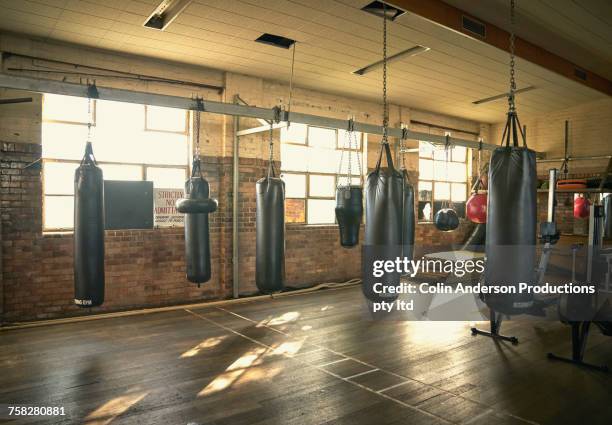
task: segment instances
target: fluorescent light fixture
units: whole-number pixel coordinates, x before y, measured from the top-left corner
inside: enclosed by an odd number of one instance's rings
[[[163,0],[161,2],[143,24],[146,27],[158,30],[164,30],[177,18],[179,14],[183,12],[187,6],[192,3],[193,0]]]
[[[387,60],[387,65],[402,58],[415,56],[422,53],[426,52],[430,50],[430,48],[425,46],[417,45],[388,57]],[[352,72],[353,74],[360,75],[364,75],[369,72],[373,71],[383,66],[383,59],[367,66]]]
[[[268,33],[264,33],[255,40],[257,42],[281,48],[288,49],[295,43],[295,40],[281,36]]]
[[[472,103],[476,105],[507,98],[509,93],[504,93],[490,97],[474,101]],[[536,88],[535,86],[528,86],[523,88],[515,90],[515,94],[517,94],[527,92],[532,90]]]

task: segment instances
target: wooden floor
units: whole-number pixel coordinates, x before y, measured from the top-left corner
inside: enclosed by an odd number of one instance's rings
[[[360,290],[355,287],[222,307],[209,307],[0,332],[0,404],[66,407],[66,416],[13,421],[9,423],[157,424],[443,424],[612,424],[612,376],[546,360],[545,352],[569,353],[569,328],[557,322],[507,322],[503,331],[519,336],[521,344],[496,343],[487,338],[471,336],[468,322],[374,322],[363,319]],[[594,331],[588,345],[588,359],[595,363],[612,363],[612,340]]]

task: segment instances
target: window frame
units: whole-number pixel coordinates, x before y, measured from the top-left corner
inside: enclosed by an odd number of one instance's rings
[[[417,223],[433,223],[434,213],[435,215],[434,206],[436,201],[435,196],[435,189],[436,183],[445,183],[449,184],[449,191],[450,197],[449,202],[452,202],[452,194],[453,184],[464,184],[466,189],[465,190],[466,200],[470,190],[469,183],[470,178],[469,159],[471,153],[471,149],[466,147],[465,156],[463,161],[457,161],[452,159],[452,152],[448,162],[465,165],[465,182],[455,182],[448,180],[439,180],[435,179],[435,173],[432,179],[422,179],[419,172],[419,177],[417,183],[417,207],[420,202],[430,202],[432,210],[431,217],[430,219],[422,219],[417,217]],[[422,201],[419,199],[420,185],[422,183],[427,183],[431,184],[431,201]],[[418,156],[418,167],[420,167],[421,160],[431,160],[435,171],[435,162],[447,162],[442,160],[436,160],[432,154],[431,158],[421,156],[421,151],[419,149]],[[430,143],[430,142],[419,140],[419,147],[421,143]]]
[[[191,127],[189,124],[193,116],[188,110],[184,110],[186,123],[184,132],[171,131],[151,129],[147,128],[147,105],[144,104],[143,129],[146,132],[179,134],[187,136],[187,155],[184,165],[141,163],[113,161],[97,161],[97,165],[114,165],[140,167],[140,181],[147,181],[147,168],[159,168],[180,169],[184,170],[185,176],[185,180],[190,177],[191,167],[190,160],[192,155],[190,154],[193,144]],[[74,226],[70,227],[47,227],[45,222],[46,212],[46,197],[70,197],[74,198],[74,193],[70,194],[62,194],[46,193],[45,175],[44,168],[47,163],[74,164],[76,169],[82,160],[76,159],[67,159],[49,158],[41,157],[41,161],[43,170],[41,174],[42,192],[42,229],[43,233],[65,232],[70,232],[74,231]],[[43,117],[42,122],[55,123],[70,125],[88,126],[88,123],[65,120],[44,119]],[[92,105],[92,127],[96,127],[97,109],[97,100],[93,98]],[[43,109],[44,107],[44,94],[43,96]]]
[[[335,200],[335,190],[338,186],[339,179],[345,177],[345,174],[322,172],[301,171],[283,170],[281,162],[281,177],[286,174],[305,176],[305,198],[300,198],[294,197],[286,198],[285,201],[295,199],[304,201],[304,222],[289,222],[288,225],[309,226],[329,226],[338,224],[334,217],[334,221],[329,223],[308,223],[308,199],[319,200]],[[306,125],[306,132],[305,143],[300,143],[288,141],[286,142],[281,141],[281,150],[283,144],[307,147],[313,147],[310,142],[310,128],[320,128],[334,131],[335,137],[334,150],[339,151],[361,153],[362,166],[361,171],[364,172],[365,166],[365,160],[364,149],[366,138],[364,132],[359,132],[359,149],[340,147],[340,134],[339,129],[317,126]],[[310,176],[323,176],[334,177],[334,192],[333,196],[310,196]],[[355,174],[351,177],[363,179],[363,175]]]

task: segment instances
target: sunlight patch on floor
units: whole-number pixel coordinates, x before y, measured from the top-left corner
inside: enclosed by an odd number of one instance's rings
[[[124,413],[134,405],[143,399],[149,392],[136,392],[134,393],[128,394],[114,398],[101,406],[89,414],[85,419],[85,423],[89,425],[106,425],[110,423],[119,416]]]

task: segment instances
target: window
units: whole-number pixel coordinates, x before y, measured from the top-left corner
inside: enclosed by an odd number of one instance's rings
[[[446,202],[450,201],[460,217],[465,217],[465,204],[467,197],[468,168],[467,163],[467,147],[455,146],[449,149],[447,162],[447,154],[443,146],[433,145],[422,140],[419,144],[419,155],[418,212],[420,221],[432,221],[435,214]]]
[[[188,112],[183,110],[109,101],[93,100],[91,113],[92,119],[91,138],[95,156],[106,180],[125,180],[129,181],[148,180],[153,181],[154,187],[163,189],[183,188],[188,174],[189,147]],[[43,154],[44,210],[43,221],[45,230],[71,229],[73,225],[73,215],[74,173],[84,153],[89,116],[88,100],[83,98],[46,94],[43,101],[42,144]]]
[[[289,126],[281,129],[281,153],[282,177],[285,183],[286,193],[285,218],[288,223],[323,224],[335,224],[335,191],[339,179],[348,176],[348,153],[351,152],[351,169],[352,183],[357,185],[360,181],[360,165],[358,160],[357,153],[362,152],[363,138],[362,133],[356,133],[356,143],[350,144],[348,140],[348,135],[346,131],[304,125],[293,123]],[[341,159],[343,168],[339,170]]]

